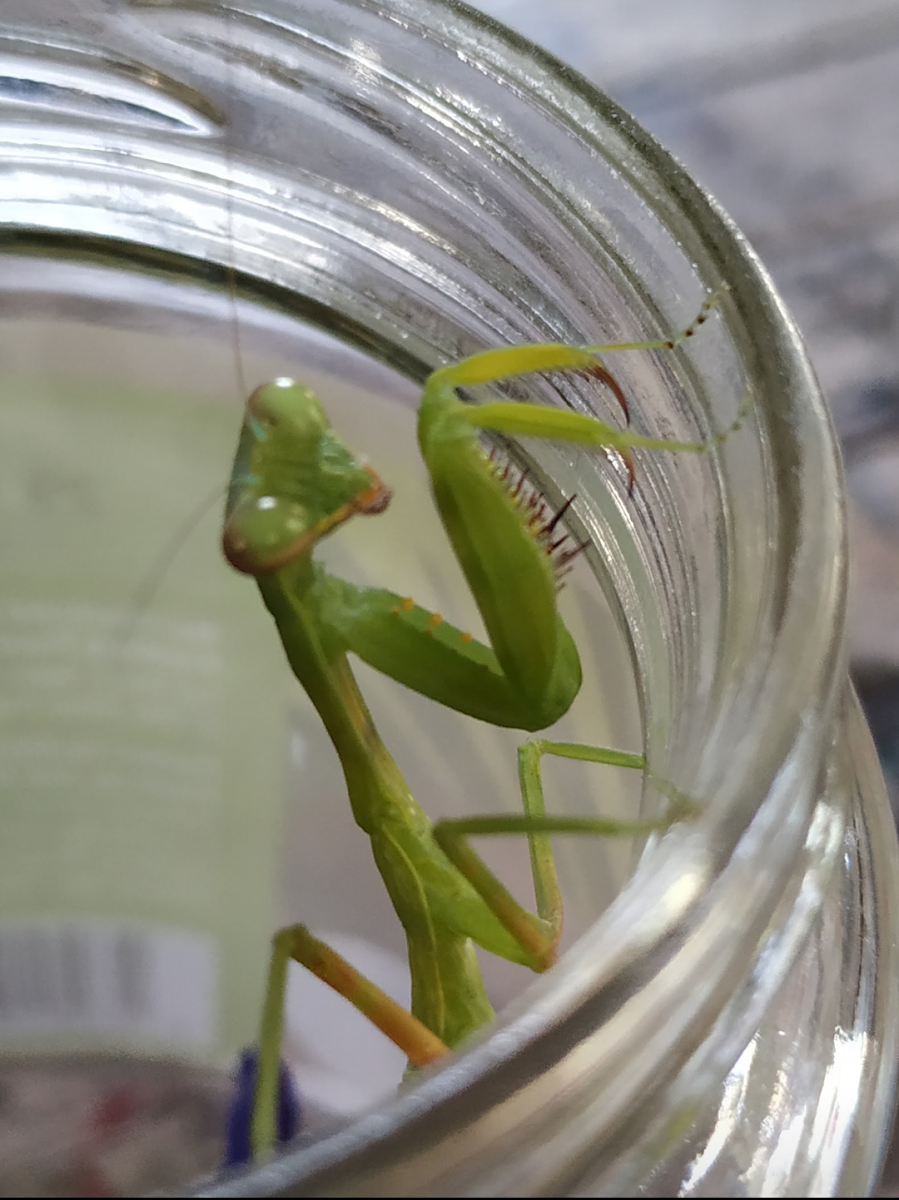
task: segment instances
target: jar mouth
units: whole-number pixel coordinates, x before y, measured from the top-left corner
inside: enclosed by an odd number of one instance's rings
[[[721,519],[704,531],[709,563],[720,559],[723,601],[703,666],[679,681],[671,656],[659,667],[652,656],[668,631],[661,616],[656,634],[642,628],[638,592],[622,603],[644,684],[651,752],[673,770],[678,787],[708,802],[702,815],[649,848],[632,880],[580,945],[505,1012],[494,1032],[385,1108],[314,1146],[301,1146],[241,1178],[211,1185],[204,1195],[278,1194],[315,1178],[317,1187],[339,1187],[342,1179],[379,1178],[402,1193],[394,1165],[424,1155],[436,1193],[455,1136],[480,1115],[484,1126],[469,1144],[473,1169],[498,1130],[521,1147],[538,1118],[528,1088],[552,1069],[558,1093],[582,1099],[601,1069],[609,1083],[597,1127],[613,1132],[632,1107],[640,1076],[625,1080],[628,1051],[654,1028],[670,1044],[689,1041],[700,1020],[722,1009],[726,969],[742,958],[750,969],[762,931],[789,885],[810,830],[819,789],[806,764],[819,762],[844,676],[845,536],[839,456],[832,427],[796,329],[754,252],[720,208],[630,116],[553,57],[461,4],[431,0],[425,23],[417,0],[336,0],[340,10],[396,39],[402,49],[382,52],[376,85],[358,68],[362,99],[353,110],[333,86],[348,49],[326,38],[327,5],[281,6],[284,33],[317,47],[323,78],[286,82],[342,112],[343,128],[376,130],[388,168],[418,154],[420,187],[463,191],[466,156],[487,145],[491,164],[478,178],[484,212],[508,197],[499,170],[532,187],[528,201],[498,224],[495,252],[479,261],[463,223],[469,200],[454,200],[448,224],[459,245],[438,248],[426,287],[447,290],[455,309],[446,329],[419,319],[397,228],[428,240],[434,211],[417,191],[401,214],[372,189],[365,197],[349,180],[328,191],[327,238],[314,244],[315,203],[310,181],[326,168],[293,179],[282,153],[268,201],[273,225],[309,182],[308,256],[301,265],[287,261],[300,239],[285,238],[283,264],[253,245],[250,202],[265,192],[249,125],[236,131],[246,142],[222,155],[228,91],[199,98],[179,89],[179,143],[166,130],[140,137],[112,130],[150,168],[183,181],[170,192],[184,206],[165,215],[183,230],[182,252],[269,279],[348,313],[348,331],[367,330],[385,357],[414,375],[490,341],[567,339],[619,289],[630,289],[630,315],[651,319],[653,333],[721,280],[730,288],[720,310],[728,345],[692,359],[678,379],[681,424],[689,433],[710,416],[688,413],[690,386],[707,369],[722,391],[694,386],[719,425],[733,415],[748,385],[758,445],[749,454],[735,437],[699,467],[708,492],[722,499]],[[683,533],[691,515],[671,516],[672,531],[663,528],[670,491],[653,464],[645,464],[644,563],[649,596],[660,596],[664,578],[652,565],[651,548]],[[584,250],[601,248],[606,282],[572,276],[570,301],[555,311],[554,222],[568,222]],[[149,4],[132,6],[141,19],[123,46],[136,57],[192,45],[193,27],[173,28],[178,15]],[[340,257],[356,201],[370,214],[375,232],[355,259]],[[101,215],[126,240],[157,237],[150,216],[121,209]],[[403,106],[438,132],[409,150],[392,118]],[[732,482],[765,486],[756,509],[746,516],[728,492]],[[72,176],[97,169],[105,137],[85,139]],[[739,931],[721,924],[726,899],[742,895],[747,919]],[[598,515],[626,531],[634,524],[619,487],[618,500]],[[709,995],[678,1001],[690,972],[704,969]],[[480,269],[491,277],[491,307],[478,310],[472,280]],[[439,79],[451,64],[481,80],[488,95],[465,95],[468,76]],[[400,79],[413,43],[425,63],[411,86]],[[658,276],[643,286],[634,259],[642,246]],[[595,198],[584,180],[601,166],[610,176]],[[250,47],[265,34],[262,19],[246,18]],[[65,220],[81,221],[76,179]],[[239,84],[248,64],[235,55],[229,82]],[[382,112],[371,103],[375,85],[389,96]],[[512,232],[519,240],[523,265],[513,263]],[[624,585],[629,563],[622,559],[613,578]],[[744,550],[721,545],[738,532]],[[690,712],[676,704],[692,688]],[[545,167],[559,153],[558,179]],[[504,105],[494,122],[487,101]],[[738,600],[745,583],[754,602]],[[609,199],[611,217],[596,202]]]

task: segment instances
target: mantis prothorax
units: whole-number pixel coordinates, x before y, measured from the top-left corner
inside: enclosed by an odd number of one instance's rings
[[[644,755],[536,739],[518,748],[523,814],[431,822],[412,795],[374,725],[347,658],[350,652],[403,685],[471,717],[532,732],[547,728],[569,709],[582,683],[578,651],[558,612],[558,578],[578,550],[563,529],[564,512],[538,517],[519,478],[514,488],[482,446],[481,431],[561,441],[618,452],[633,478],[633,449],[704,452],[731,430],[707,442],[674,442],[647,437],[579,413],[517,402],[463,403],[457,390],[544,371],[587,373],[611,388],[627,412],[622,391],[601,360],[608,351],[671,349],[703,325],[722,292],[711,293],[690,326],[674,336],[651,341],[593,346],[546,344],[485,351],[432,372],[425,384],[418,414],[418,441],[442,523],[483,619],[489,646],[388,589],[361,587],[331,575],[313,558],[316,544],[353,516],[383,513],[391,491],[339,438],[311,390],[283,378],[259,387],[249,399],[231,478],[223,535],[224,555],[237,570],[255,576],[293,671],[319,713],[340,759],[355,820],[371,839],[373,855],[407,938],[412,987],[411,1013],[403,1009],[299,924],[275,934],[260,1036],[250,1139],[253,1155],[267,1154],[276,1141],[282,1019],[288,962],[293,958],[335,988],[400,1047],[415,1067],[437,1060],[493,1018],[472,943],[506,959],[544,972],[555,960],[562,924],[562,900],[550,845],[550,834],[643,835],[663,829],[693,810],[692,802],[662,783],[669,810],[658,820],[633,821],[548,817],[544,808],[540,759],[547,754],[646,771]],[[470,837],[513,831],[528,836],[536,899],[536,914],[516,901],[471,848]]]

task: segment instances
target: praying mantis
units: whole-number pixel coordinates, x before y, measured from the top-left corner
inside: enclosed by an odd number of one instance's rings
[[[247,402],[227,497],[222,540],[225,557],[236,570],[255,578],[293,672],[318,712],[340,761],[355,822],[368,835],[377,867],[406,935],[412,991],[411,1011],[400,1006],[300,924],[281,929],[273,940],[255,1069],[243,1075],[253,1092],[249,1142],[252,1157],[266,1156],[283,1136],[283,1071],[280,1054],[288,963],[295,960],[324,980],[399,1046],[415,1069],[440,1059],[494,1019],[473,946],[542,972],[555,962],[564,908],[550,843],[550,835],[640,836],[663,830],[697,810],[695,803],[652,773],[644,755],[538,738],[523,742],[517,754],[523,813],[432,822],[414,798],[375,726],[347,657],[351,653],[399,683],[469,717],[537,734],[568,711],[582,683],[577,647],[559,613],[557,590],[582,546],[574,543],[564,524],[573,496],[553,514],[524,476],[499,463],[483,442],[491,433],[566,442],[619,455],[634,486],[633,451],[702,452],[723,441],[742,420],[705,442],[679,442],[649,437],[581,413],[512,401],[467,404],[459,390],[545,372],[578,372],[611,389],[627,416],[626,399],[602,357],[616,351],[671,350],[697,333],[721,298],[723,287],[709,294],[689,327],[657,340],[589,346],[548,343],[482,351],[431,373],[424,385],[417,418],[418,443],[442,524],[483,620],[488,645],[388,588],[360,587],[328,573],[315,557],[317,544],[356,516],[377,516],[387,510],[392,491],[331,427],[320,401],[308,388],[284,378],[257,387]],[[647,772],[669,803],[660,818],[631,821],[546,815],[540,764],[545,754]],[[509,893],[470,845],[472,836],[524,833],[529,843],[537,912],[526,909]]]

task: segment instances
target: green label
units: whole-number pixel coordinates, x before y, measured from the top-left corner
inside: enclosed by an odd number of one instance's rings
[[[49,367],[5,382],[0,414],[0,522],[3,552],[0,621],[0,1043],[13,1048],[153,1049],[212,1060],[253,1039],[272,929],[285,743],[285,688],[290,682],[252,581],[233,575],[218,552],[221,497],[240,418],[239,408],[204,395],[126,391],[74,381],[51,357]],[[146,351],[144,335],[117,335],[119,353]],[[28,339],[35,327],[24,320],[7,335]],[[53,341],[41,325],[43,346]]]

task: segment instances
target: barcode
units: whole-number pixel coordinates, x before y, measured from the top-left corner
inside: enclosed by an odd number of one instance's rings
[[[0,920],[0,1038],[45,1035],[97,1034],[107,1040],[119,1036],[146,1038],[185,1048],[200,1048],[214,1043],[217,1032],[217,970],[215,941],[211,936],[168,926],[127,924],[100,919],[75,921],[35,920]]]

